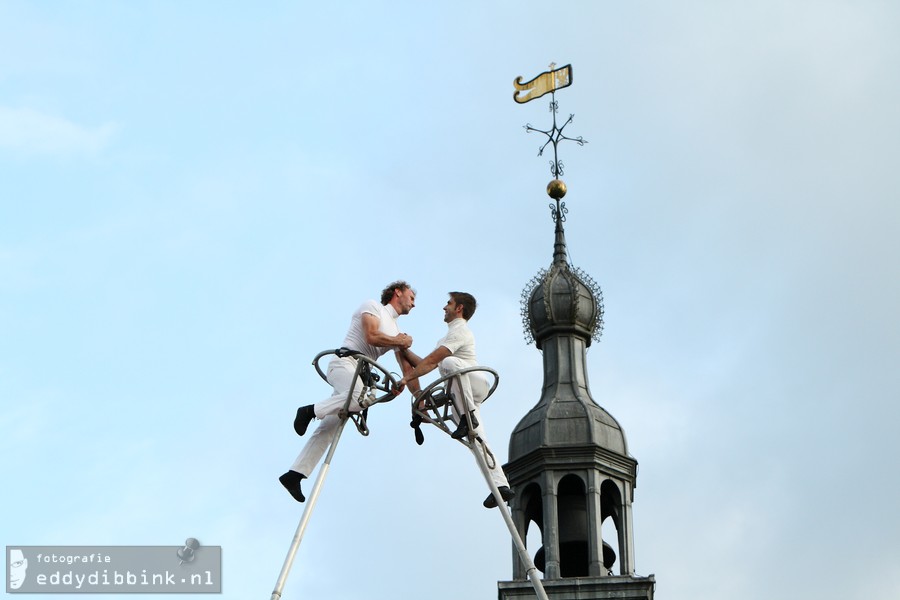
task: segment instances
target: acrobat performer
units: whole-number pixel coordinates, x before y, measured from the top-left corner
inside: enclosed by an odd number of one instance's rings
[[[403,358],[414,368],[404,371],[404,375],[398,383],[398,394],[407,384],[414,397],[421,388],[417,378],[430,372],[437,367],[442,377],[465,368],[478,366],[475,348],[475,338],[467,323],[474,313],[477,305],[475,298],[468,292],[449,292],[449,299],[444,308],[444,320],[448,325],[448,334],[437,342],[436,349],[422,359],[407,348],[401,352]],[[486,397],[490,387],[488,382],[479,372],[469,372],[453,378],[450,391],[453,397],[453,408],[458,421],[458,428],[450,435],[455,439],[461,439],[470,435],[468,423],[464,413],[466,406],[470,412],[474,433],[490,453],[480,415],[480,405]],[[492,478],[504,500],[508,501],[515,496],[499,463],[495,460],[489,470]],[[492,493],[482,503],[487,508],[493,508],[498,505]]]
[[[306,501],[301,489],[301,481],[309,476],[324,454],[340,421],[337,413],[343,408],[352,384],[358,361],[351,356],[341,357],[336,356],[328,364],[326,377],[333,390],[332,395],[323,401],[298,408],[294,422],[294,430],[299,436],[303,436],[312,420],[317,417],[321,421],[289,470],[278,479],[296,501],[302,502]],[[412,337],[400,331],[397,324],[398,317],[409,313],[415,306],[415,291],[404,280],[391,283],[382,291],[380,304],[374,300],[367,300],[353,313],[349,329],[342,347],[361,353],[374,361],[390,349],[395,349],[398,362],[404,367],[399,351],[411,347]],[[363,384],[356,380],[356,387],[349,408],[350,412],[358,412],[362,410],[357,401]]]

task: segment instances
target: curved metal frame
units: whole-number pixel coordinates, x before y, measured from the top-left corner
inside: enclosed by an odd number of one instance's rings
[[[379,386],[380,378],[369,380],[360,397],[361,402],[371,398],[364,408],[376,403],[390,401],[394,396],[392,389],[396,384],[390,372],[376,362],[362,355],[356,355],[358,363],[353,382],[343,409],[339,414],[341,422],[336,430],[323,464],[317,477],[271,597],[271,600],[281,600],[283,589],[310,517],[316,503],[333,456],[347,419],[353,417],[348,409],[353,397],[353,392],[366,364],[386,375]],[[472,452],[496,501],[513,539],[515,545],[539,600],[549,600],[541,582],[537,569],[515,527],[508,509],[496,485],[492,480],[486,458],[487,449],[483,441],[476,437],[472,441],[458,440]],[[427,414],[415,406],[423,401],[433,400],[435,390],[443,389],[442,385],[451,378],[475,371],[484,371],[493,375],[494,381],[482,403],[492,395],[499,383],[499,376],[493,369],[478,366],[462,369],[440,378],[425,388],[420,396],[413,401],[413,413],[423,417],[447,433],[451,433],[444,423],[453,402],[449,397],[444,405],[433,404],[428,410],[435,410],[436,422]],[[343,349],[321,351],[312,362],[322,378],[328,381],[318,364],[322,357],[331,354],[339,355]],[[384,391],[385,395],[375,399],[372,389]],[[465,413],[472,431],[470,416],[471,412],[467,406]],[[476,441],[481,441],[484,453],[477,451]],[[363,428],[359,431],[367,436],[368,430],[363,419]],[[437,412],[443,405],[444,415]]]
[[[392,390],[397,384],[391,372],[377,362],[367,356],[361,354],[347,354],[345,355],[367,364],[382,374],[384,382],[380,376],[375,377],[376,384],[369,387],[385,392],[382,396],[378,398],[367,406],[376,403],[387,402],[393,399],[395,395]],[[342,357],[340,354],[350,352],[343,348],[331,350],[325,350],[316,355],[312,363],[317,372],[323,380],[327,382],[327,374],[320,368],[319,363],[324,356],[335,355]]]
[[[321,351],[312,361],[313,366],[322,379],[327,382],[327,375],[321,368],[319,364],[322,358],[331,355],[335,355],[342,358],[349,357],[356,359],[358,364],[354,379],[354,383],[351,387],[347,404],[339,413],[340,418],[349,417],[363,436],[369,435],[366,418],[368,408],[374,404],[388,402],[394,399],[395,395],[392,390],[397,384],[391,372],[375,361],[360,353],[351,354],[349,350],[345,348]],[[369,379],[364,381],[364,386],[357,400],[363,412],[349,412],[349,406],[356,380],[363,372],[365,367],[369,369]],[[376,397],[373,390],[378,390],[384,392],[380,397]],[[371,373],[373,369],[381,374]]]
[[[365,368],[373,368],[384,375],[383,379],[377,376],[365,382],[357,403],[365,410],[371,405],[393,399],[394,395],[391,389],[396,386],[396,382],[390,372],[375,361],[361,354],[353,355],[357,360],[357,367],[343,408],[338,414],[341,421],[334,434],[324,461],[316,479],[272,594],[270,600],[280,600],[284,586],[309,520],[328,472],[336,447],[348,418],[353,419],[360,433],[366,437],[369,433],[363,413],[351,413],[349,409],[357,382]],[[332,354],[339,356],[347,349],[341,348],[321,352],[314,358],[312,363],[319,375],[327,382],[326,376],[319,366],[319,362],[324,356]],[[373,389],[385,391],[386,395],[376,398],[372,392]]]
[[[431,422],[447,433],[452,433],[444,423],[450,416],[449,412],[453,403],[449,399],[449,393],[445,388],[444,384],[452,379],[471,372],[479,371],[486,372],[493,376],[493,383],[490,388],[482,403],[486,401],[495,391],[499,383],[499,375],[491,368],[480,366],[464,368],[437,379],[422,390],[420,395],[412,400],[412,412],[422,417],[425,422]],[[447,401],[434,402],[435,391],[442,390],[448,397]],[[416,406],[426,402],[424,410]],[[466,406],[466,417],[468,420],[470,412]],[[431,410],[433,414],[425,412]],[[471,425],[471,419],[468,424]]]
[[[480,436],[476,436],[469,441],[461,439],[457,440],[468,448],[475,457],[483,476],[489,487],[513,539],[517,551],[539,600],[549,600],[535,565],[529,554],[525,545],[515,526],[508,508],[491,476],[487,460],[488,450]],[[451,434],[450,430],[444,423],[453,402],[444,387],[446,381],[464,374],[475,371],[484,371],[494,375],[494,382],[482,403],[492,395],[499,383],[499,376],[494,370],[487,367],[479,366],[465,368],[446,375],[428,385],[412,403],[412,413],[433,424],[446,433]],[[439,389],[447,395],[446,401],[434,402],[434,392]],[[465,416],[468,420],[471,436],[473,432],[470,407],[466,406]],[[426,410],[432,410],[437,420],[432,419]],[[481,441],[482,452],[477,451],[477,441]],[[417,406],[424,402],[427,406],[424,411]],[[443,406],[443,414],[439,411]]]

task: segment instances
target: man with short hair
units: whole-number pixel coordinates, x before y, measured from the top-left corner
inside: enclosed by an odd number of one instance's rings
[[[301,490],[301,481],[309,476],[326,451],[340,422],[338,413],[344,406],[351,388],[355,384],[351,402],[348,408],[349,412],[358,412],[362,410],[357,401],[364,383],[358,380],[353,382],[358,360],[351,356],[335,356],[328,364],[326,377],[333,390],[332,396],[318,403],[298,408],[294,423],[295,432],[301,436],[305,434],[310,423],[315,417],[322,420],[289,470],[278,479],[297,502],[305,502],[305,497]],[[380,304],[374,300],[365,301],[352,315],[350,327],[342,345],[375,361],[392,347],[402,368],[407,367],[399,352],[412,346],[412,337],[400,332],[396,321],[398,317],[409,313],[415,305],[415,291],[404,281],[394,281],[382,291]]]
[[[404,370],[404,375],[398,383],[398,393],[408,384],[414,396],[421,390],[418,378],[437,367],[442,377],[465,368],[478,366],[475,350],[475,338],[468,326],[468,321],[474,313],[477,305],[475,298],[468,292],[449,292],[450,297],[444,308],[444,320],[448,325],[448,334],[437,342],[435,350],[422,359],[406,348],[402,352],[403,357],[413,368]],[[453,398],[453,408],[458,420],[457,429],[450,435],[455,439],[461,439],[470,435],[466,414],[466,408],[470,413],[474,433],[491,455],[480,416],[480,406],[489,392],[489,383],[480,372],[470,372],[451,379],[450,391]],[[510,488],[499,461],[495,458],[489,469],[492,479],[505,502],[516,495]],[[493,508],[498,505],[492,493],[482,502],[486,508]]]

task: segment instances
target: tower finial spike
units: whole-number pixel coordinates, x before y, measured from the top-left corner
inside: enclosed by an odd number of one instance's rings
[[[556,206],[550,205],[553,219],[555,223],[555,234],[553,260],[553,265],[567,266],[568,262],[567,251],[563,223],[565,220],[565,215],[568,211],[564,204],[557,198]]]

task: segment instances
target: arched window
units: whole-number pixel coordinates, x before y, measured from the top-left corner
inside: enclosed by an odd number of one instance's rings
[[[603,560],[605,568],[611,575],[616,559],[616,548],[621,552],[620,535],[622,528],[621,514],[622,506],[621,493],[615,483],[610,480],[605,480],[601,485],[601,533],[603,541]]]
[[[523,492],[523,501],[525,524],[523,539],[528,552],[533,558],[535,565],[542,573],[544,572],[543,523],[543,502],[541,490],[538,484],[530,483]],[[537,527],[530,527],[533,522]]]
[[[560,572],[561,577],[583,577],[588,575],[589,567],[589,555],[587,505],[586,488],[583,480],[575,474],[569,474],[561,479],[557,491],[559,532]]]

